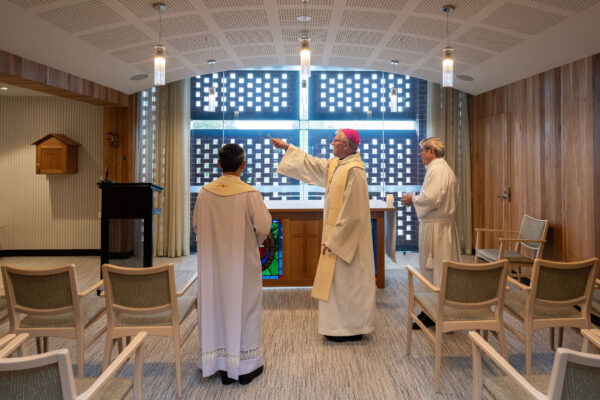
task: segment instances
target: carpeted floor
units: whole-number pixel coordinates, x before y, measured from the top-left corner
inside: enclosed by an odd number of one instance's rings
[[[421,332],[414,332],[411,356],[405,354],[407,315],[407,275],[404,264],[418,265],[417,254],[400,255],[396,265],[387,259],[386,288],[377,291],[377,309],[375,331],[361,342],[330,343],[317,334],[317,303],[305,288],[265,289],[263,293],[263,338],[265,373],[246,386],[237,385],[223,386],[218,377],[202,378],[196,364],[198,341],[196,329],[183,345],[183,399],[462,399],[470,398],[471,384],[471,348],[465,332],[444,335],[441,394],[435,394],[433,390],[433,346]],[[165,338],[150,337],[145,348],[144,389],[146,399],[176,399],[174,359],[171,342]],[[67,263],[75,263],[81,291],[98,279],[98,257],[72,257],[0,258],[0,264],[32,267],[61,265]],[[548,331],[539,331],[535,334],[533,364],[535,373],[548,373],[552,367],[553,355],[548,346]],[[85,376],[96,376],[100,374],[104,344],[103,337],[86,351]],[[156,259],[155,264],[176,262],[178,288],[196,271],[195,255],[176,259]],[[524,369],[523,343],[507,332],[509,360],[520,372]],[[564,347],[580,350],[582,341],[578,333],[572,330],[565,330]],[[49,338],[50,348],[68,347],[74,360],[74,341]],[[184,324],[183,330],[195,329],[196,317],[194,312]],[[95,324],[86,335],[88,339],[105,323],[105,318]],[[121,376],[132,376],[133,368],[130,362],[120,372]],[[35,350],[35,340],[29,340],[25,350],[32,355]],[[0,337],[8,333],[8,323],[0,325]],[[487,363],[483,367],[488,375],[498,371]],[[496,340],[490,335],[492,346],[498,347]]]

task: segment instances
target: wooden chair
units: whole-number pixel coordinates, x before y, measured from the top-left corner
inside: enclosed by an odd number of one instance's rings
[[[11,333],[27,333],[36,338],[38,353],[48,350],[47,337],[62,337],[76,340],[78,377],[82,377],[84,370],[84,350],[104,333],[104,327],[86,343],[84,339],[84,330],[101,318],[105,312],[105,304],[103,299],[96,296],[88,296],[103,284],[99,282],[80,293],[73,264],[60,267],[37,269],[27,269],[5,266],[1,267],[5,288]],[[22,319],[20,318],[22,314],[26,316]]]
[[[546,239],[548,228],[548,221],[537,219],[525,214],[519,231],[504,230],[498,229],[475,228],[476,236],[475,263],[481,260],[488,262],[493,262],[502,259],[507,259],[510,264],[511,276],[518,277],[522,276],[527,277],[531,276],[526,272],[532,267],[534,259],[542,257],[543,250]],[[503,237],[499,239],[500,243],[499,248],[480,248],[483,238],[483,233],[499,233],[513,235],[517,234],[517,238]],[[530,257],[526,255],[522,254],[524,249],[528,249],[534,252],[534,257]],[[510,250],[510,246],[514,243],[514,249]]]
[[[34,356],[11,358],[0,358],[0,397],[10,399],[78,400],[101,399],[109,399],[120,400],[132,397],[136,400],[143,400],[143,344],[148,333],[142,332],[137,335],[114,361],[98,378],[74,378],[71,363],[71,357],[67,349],[61,349]],[[115,373],[133,356],[134,360],[134,375],[132,379],[114,377]]]
[[[134,335],[141,331],[146,331],[150,335],[162,336],[172,338],[174,346],[177,389],[178,398],[182,396],[181,371],[181,344],[189,335],[193,328],[180,340],[180,325],[187,316],[196,308],[197,302],[195,294],[191,296],[183,296],[197,279],[196,273],[187,283],[181,291],[176,293],[174,271],[174,264],[145,268],[127,268],[106,264],[102,266],[104,280],[107,312],[107,330],[105,350],[103,362],[103,369],[108,365],[115,340]]]
[[[4,321],[8,320],[8,311],[5,296],[4,294],[0,294],[0,323],[1,325]],[[0,290],[4,290],[4,286],[0,284]]]
[[[591,353],[594,349],[599,352],[600,348],[600,329],[581,329],[581,333],[584,338],[584,340],[582,348],[582,352],[586,352]]]
[[[600,301],[593,297],[592,299],[591,308],[591,313],[598,319],[600,319]],[[595,281],[595,288],[596,290],[600,290],[600,279],[597,278]]]
[[[6,357],[16,351],[18,351],[20,356],[23,356],[22,346],[26,341],[29,337],[29,333],[22,333],[18,335],[13,334],[9,334],[0,339],[0,358]]]
[[[504,399],[526,399],[547,400],[570,399],[600,399],[600,355],[595,355],[562,348],[557,349],[551,375],[521,375],[480,336],[475,332],[470,332],[469,337],[472,342],[473,354],[473,384],[472,399],[480,400],[485,393],[486,398],[499,400]],[[506,375],[489,378],[483,378],[481,354],[485,353]]]
[[[437,288],[423,276],[410,266],[406,266],[409,278],[409,290],[407,336],[407,354],[410,354],[412,337],[412,321],[416,322],[424,333],[435,345],[435,370],[434,375],[435,391],[440,392],[440,377],[442,338],[444,333],[460,330],[477,329],[490,330],[496,332],[502,353],[507,354],[504,330],[503,313],[503,301],[508,269],[508,262],[504,260],[486,264],[469,264],[448,261],[444,260],[443,265],[441,287]],[[434,333],[427,329],[414,312],[415,305],[436,323]],[[429,288],[432,292],[414,294],[414,276]]]
[[[531,355],[534,331],[545,328],[550,328],[550,346],[554,349],[554,327],[561,327],[557,346],[562,346],[562,327],[590,328],[590,306],[597,265],[597,257],[582,261],[565,263],[536,259],[533,266],[530,286],[526,286],[509,276],[508,281],[522,290],[509,290],[505,297],[505,310],[524,325],[524,333],[520,332],[515,328],[507,324],[506,328],[525,342],[525,374],[531,374]],[[574,306],[580,307],[578,311]]]

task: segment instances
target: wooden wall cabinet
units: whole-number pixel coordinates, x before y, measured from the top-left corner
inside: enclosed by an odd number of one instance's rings
[[[31,144],[36,146],[36,174],[73,174],[77,173],[78,167],[78,145],[80,144],[64,135],[58,134],[50,134]]]

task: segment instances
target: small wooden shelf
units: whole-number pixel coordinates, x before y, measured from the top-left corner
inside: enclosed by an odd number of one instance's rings
[[[80,144],[64,135],[51,133],[31,144],[36,146],[36,174],[74,174],[78,172],[78,147]]]

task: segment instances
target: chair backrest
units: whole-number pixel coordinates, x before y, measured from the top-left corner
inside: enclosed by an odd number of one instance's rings
[[[129,311],[148,309],[166,309],[172,304],[177,304],[176,295],[173,264],[146,268],[128,268],[105,264],[103,270],[107,307],[115,307],[122,310],[129,309]]]
[[[548,228],[548,220],[543,220],[537,219],[525,214],[523,218],[518,238],[520,239],[545,240]],[[544,248],[542,243],[522,241],[517,243],[537,251],[537,257]]]
[[[596,399],[600,398],[600,355],[585,353],[563,348],[557,349],[549,386],[549,399],[554,400]]]
[[[462,263],[444,260],[443,265],[440,293],[440,300],[447,306],[466,308],[478,308],[501,304],[501,298],[503,300],[508,270],[508,261],[504,259],[495,262],[482,264],[474,264]]]
[[[74,265],[39,269],[26,269],[8,266],[1,266],[5,287],[5,292],[10,321],[13,326],[18,326],[19,319],[16,313],[39,314],[45,314],[62,313],[76,309],[80,309],[79,304],[78,289]]]
[[[532,272],[531,285],[531,291],[529,303],[533,300],[535,304],[544,305],[549,305],[557,307],[567,307],[577,305],[581,306],[584,315],[589,315],[589,306],[591,301],[598,262],[598,258],[590,258],[592,259],[574,262],[556,262],[540,259],[535,260]]]
[[[54,400],[71,400],[76,398],[75,386],[69,351],[66,348],[33,356],[14,358],[0,358],[0,392],[2,398],[13,399],[33,400],[37,399]]]

